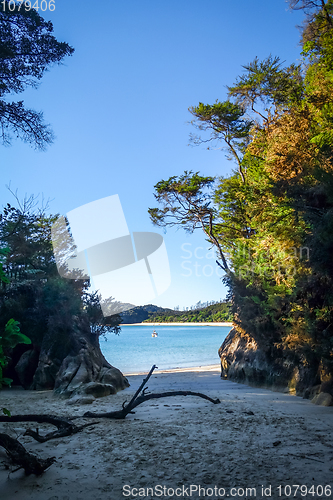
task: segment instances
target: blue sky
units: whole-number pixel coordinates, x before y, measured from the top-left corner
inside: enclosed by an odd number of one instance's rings
[[[51,199],[50,212],[64,214],[84,204],[115,194],[119,195],[130,231],[162,231],[151,224],[146,209],[155,206],[153,187],[159,180],[191,170],[214,176],[227,175],[233,167],[220,150],[208,151],[203,147],[188,147],[190,133],[194,131],[189,122],[191,118],[188,108],[201,102],[212,103],[226,98],[226,85],[231,85],[242,71],[241,66],[257,57],[264,58],[270,54],[277,55],[288,63],[299,61],[299,32],[296,27],[302,20],[301,12],[290,12],[285,0],[242,0],[235,2],[224,0],[138,0],[96,2],[55,0],[55,12],[46,12],[42,15],[53,22],[56,37],[71,44],[75,49],[74,55],[66,59],[63,65],[53,67],[43,78],[38,90],[30,89],[18,97],[33,109],[43,110],[45,119],[52,127],[56,137],[54,143],[44,152],[39,152],[18,141],[14,141],[11,147],[1,147],[2,165],[1,199],[3,204],[14,201],[5,186],[8,182],[20,195],[39,194]],[[170,263],[172,283],[169,290],[152,302],[165,307],[190,306],[199,301],[218,300],[227,294],[202,233],[190,235],[171,229],[164,236]]]

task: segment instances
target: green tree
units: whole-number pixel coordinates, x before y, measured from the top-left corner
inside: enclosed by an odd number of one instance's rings
[[[3,377],[3,369],[7,366],[9,358],[6,354],[6,349],[12,349],[18,345],[19,343],[30,344],[31,340],[20,332],[19,323],[12,318],[7,321],[7,322],[4,326],[3,331],[0,336],[0,390],[3,385],[9,385],[12,383],[12,379]],[[0,283],[8,285],[10,281],[3,271],[3,261],[0,264]],[[7,256],[9,252],[9,248],[0,248],[0,258],[2,261]],[[2,408],[3,412],[8,415],[8,410]]]
[[[196,119],[191,123],[201,131],[211,132],[210,136],[206,139],[196,136],[191,136],[192,140],[195,144],[208,143],[212,141],[218,141],[223,140],[227,147],[229,153],[229,157],[237,161],[239,173],[243,182],[245,182],[245,178],[242,163],[242,157],[249,139],[249,133],[252,126],[252,121],[245,118],[245,110],[239,105],[228,100],[224,102],[217,102],[212,105],[205,105],[201,103],[196,107],[190,107],[189,110]]]
[[[214,238],[209,240],[216,246],[219,259],[223,255],[229,266],[224,280],[229,286],[234,320],[239,330],[250,335],[266,353],[272,363],[277,359],[312,367],[315,371],[321,367],[333,375],[333,236],[333,154],[333,85],[332,80],[333,58],[333,1],[291,0],[290,7],[305,9],[307,15],[302,36],[303,64],[284,67],[279,58],[270,56],[262,61],[257,59],[244,67],[244,72],[228,90],[228,100],[210,105],[199,104],[189,110],[195,117],[194,125],[209,136],[192,139],[198,144],[220,140],[238,167],[227,177],[218,179],[204,200],[197,199],[198,207],[203,203],[211,216],[210,225],[206,219],[201,226],[207,237],[211,226]],[[172,222],[186,227],[194,213],[184,210],[179,218],[180,194],[172,198],[168,192],[178,188],[179,176],[156,184],[156,200],[165,208],[149,210],[153,222],[166,226]]]
[[[51,227],[58,215],[46,215],[45,210],[37,208],[35,197],[30,197],[17,208],[7,204],[0,218],[0,240],[5,253],[2,264],[3,271],[9,279],[2,283],[0,290],[0,331],[5,329],[12,317],[20,324],[21,332],[32,340],[32,344],[29,348],[36,353],[37,361],[39,357],[42,372],[48,369],[42,360],[46,355],[49,360],[48,365],[53,367],[50,373],[40,375],[48,388],[53,388],[54,382],[62,361],[70,352],[73,357],[82,348],[76,337],[85,338],[84,347],[86,348],[93,343],[95,351],[99,350],[98,337],[108,332],[119,333],[120,316],[115,315],[110,318],[104,318],[96,295],[88,292],[89,281],[82,279],[66,279],[59,276],[52,248]],[[33,382],[26,382],[27,387]]]
[[[6,324],[3,332],[0,337],[0,390],[3,385],[9,385],[12,383],[12,379],[7,378],[3,376],[3,369],[7,366],[9,357],[6,354],[6,349],[11,349],[15,348],[19,344],[31,344],[31,340],[26,336],[20,332],[19,323],[13,319],[10,319]]]
[[[12,134],[39,149],[44,149],[46,145],[52,142],[53,136],[51,129],[44,121],[42,113],[25,107],[23,100],[8,102],[8,97],[22,92],[28,87],[37,87],[39,81],[50,66],[55,63],[60,63],[64,57],[73,53],[74,49],[64,42],[58,42],[53,35],[53,24],[49,21],[45,21],[34,9],[28,10],[21,8],[18,3],[13,10],[13,1],[9,10],[9,1],[5,0],[2,4],[0,12],[0,134],[3,144],[7,145],[11,143]]]
[[[214,182],[214,178],[201,176],[196,173],[186,171],[183,175],[178,177],[174,176],[167,180],[163,180],[155,185],[155,198],[162,206],[162,208],[150,208],[148,212],[154,224],[164,227],[170,226],[179,225],[187,231],[192,232],[198,228],[202,229],[211,243],[218,249],[222,267],[226,272],[228,269],[228,264],[220,245],[216,237],[216,233],[214,225],[214,209],[211,205],[211,201],[208,192]]]

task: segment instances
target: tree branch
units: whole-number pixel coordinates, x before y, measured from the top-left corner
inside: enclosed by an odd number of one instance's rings
[[[6,434],[0,433],[0,446],[5,448],[13,464],[18,465],[19,469],[24,468],[26,475],[34,474],[36,475],[40,475],[55,462],[55,457],[45,459],[41,459],[34,455],[28,452],[24,447],[18,440],[13,438]]]

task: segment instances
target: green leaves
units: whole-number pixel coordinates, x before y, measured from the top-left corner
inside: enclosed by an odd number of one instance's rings
[[[202,197],[203,193],[203,189],[211,186],[214,181],[214,177],[206,177],[200,176],[198,172],[194,173],[191,171],[185,171],[185,173],[178,177],[174,176],[165,181],[163,180],[157,183],[155,186],[156,191],[158,195],[163,195],[166,193],[174,193],[182,194],[189,197]]]
[[[191,232],[197,227],[202,227],[207,223],[212,211],[210,204],[210,198],[208,193],[214,182],[214,177],[204,177],[190,171],[185,171],[183,175],[170,177],[168,180],[162,180],[155,185],[155,198],[163,208],[149,208],[148,212],[153,223],[161,227],[174,226],[180,224],[187,230]]]
[[[198,129],[206,132],[209,131],[211,136],[207,139],[203,139],[199,136],[192,136],[191,139],[194,144],[207,143],[213,141],[224,141],[227,147],[229,153],[228,158],[236,160],[239,172],[243,182],[245,182],[244,172],[242,166],[242,157],[250,140],[250,131],[253,125],[252,121],[245,117],[245,110],[239,105],[228,100],[223,102],[217,102],[213,105],[205,105],[201,103],[196,107],[189,108],[189,111],[196,117],[196,121],[192,122]]]
[[[21,343],[26,344],[31,344],[31,340],[26,336],[20,332],[19,322],[14,320],[15,319],[10,319],[7,323],[5,327],[4,333],[0,336],[0,340],[1,346],[5,349],[10,348],[14,348],[17,344]]]
[[[150,209],[151,218],[157,224],[165,227],[170,224],[192,230],[200,226],[218,251],[222,266],[227,272],[224,281],[230,288],[235,322],[273,356],[282,352],[302,355],[304,360],[333,368],[332,338],[333,332],[333,106],[333,1],[291,0],[293,8],[300,5],[308,15],[303,36],[303,55],[308,57],[305,66],[294,64],[287,66],[277,57],[269,56],[261,61],[257,58],[244,67],[244,72],[228,90],[228,100],[211,104],[200,103],[189,109],[194,118],[192,123],[203,135],[191,137],[192,143],[209,145],[216,141],[217,148],[223,146],[239,168],[212,185],[197,173],[180,177],[172,177],[155,185],[158,208]]]
[[[299,102],[302,96],[303,88],[303,84],[300,66],[291,65],[290,67],[282,68],[282,64],[279,57],[274,57],[270,56],[262,61],[256,57],[250,64],[243,66],[245,74],[238,77],[235,84],[228,88],[229,92],[229,96],[235,98],[237,103],[245,110],[251,111],[257,114],[266,122],[268,119],[269,107],[272,106],[276,109],[287,106],[294,102]],[[262,106],[266,107],[262,111]]]
[[[52,142],[53,133],[44,122],[42,113],[33,110],[25,107],[23,101],[13,102],[8,102],[4,97],[10,94],[23,92],[27,87],[37,87],[39,81],[50,66],[55,63],[60,63],[64,57],[73,53],[74,49],[66,43],[57,41],[53,34],[53,27],[51,21],[45,21],[34,9],[26,10],[18,4],[4,0],[0,12],[0,72],[1,76],[0,89],[0,136],[5,145],[11,144],[11,130],[16,136],[40,149],[44,149],[46,145]]]
[[[2,260],[7,256],[10,250],[8,249],[10,248],[0,248],[0,282],[8,284],[10,281],[8,277],[5,274],[3,270],[3,264]]]
[[[11,379],[2,376],[3,370],[7,365],[8,361],[8,358],[5,354],[5,350],[10,348],[14,348],[17,344],[22,343],[27,344],[31,344],[31,340],[26,336],[20,332],[19,322],[14,320],[15,319],[10,319],[6,324],[4,331],[0,337],[0,388],[4,385],[11,385],[12,381]]]
[[[189,108],[189,111],[197,118],[199,122],[205,123],[207,127],[211,128],[215,133],[220,134],[227,140],[238,139],[244,138],[248,136],[252,123],[252,122],[244,118],[245,111],[238,105],[229,101],[220,102],[216,101],[216,103],[212,105],[205,105],[201,103],[196,107]]]
[[[228,267],[226,259],[223,254],[221,246],[216,237],[215,232],[214,216],[216,211],[212,203],[212,197],[209,191],[214,182],[214,177],[202,177],[197,173],[185,171],[184,174],[178,177],[174,176],[165,181],[164,179],[155,185],[156,192],[154,196],[163,208],[149,208],[148,212],[153,223],[161,227],[174,226],[178,226],[182,227],[187,231],[192,232],[197,228],[201,228],[207,236],[209,241],[216,247],[224,269],[228,272]]]

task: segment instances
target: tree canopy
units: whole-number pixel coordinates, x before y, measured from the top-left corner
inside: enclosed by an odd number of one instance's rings
[[[201,226],[209,240],[215,244],[220,265],[227,271],[224,280],[229,287],[234,319],[238,329],[249,334],[275,359],[298,359],[303,366],[309,363],[333,373],[333,127],[333,1],[290,0],[290,7],[305,9],[306,17],[302,32],[302,64],[285,66],[279,58],[271,55],[261,61],[257,58],[243,67],[243,72],[228,89],[228,99],[211,105],[202,103],[188,109],[195,118],[193,123],[204,135],[192,138],[196,144],[220,141],[237,166],[228,177],[209,180],[211,190],[207,193],[196,191],[196,206],[204,208],[209,217],[203,218]],[[154,223],[166,226],[171,223],[193,228],[193,211],[183,211],[179,218],[179,207],[183,194],[176,191],[185,178],[189,186],[193,177],[200,178],[200,173],[184,175],[156,183],[155,196],[161,207],[148,210]]]
[[[3,276],[0,285],[0,332],[7,333],[8,342],[3,343],[0,339],[0,366],[1,364],[1,344],[5,355],[9,355],[8,348],[14,346],[12,340],[33,344],[28,348],[39,354],[45,344],[49,346],[51,359],[60,367],[59,361],[73,346],[73,330],[77,324],[81,325],[82,332],[88,332],[93,342],[98,344],[98,337],[109,332],[118,333],[121,319],[117,314],[104,318],[97,293],[89,293],[89,279],[67,279],[59,276],[52,248],[51,227],[58,215],[47,215],[44,207],[38,207],[36,198],[32,196],[19,203],[17,207],[7,204],[0,215],[1,269]],[[52,385],[57,373],[53,373],[48,383]],[[20,324],[20,333],[14,329]]]
[[[53,64],[61,62],[65,56],[71,55],[75,50],[65,42],[60,42],[53,36],[53,26],[50,21],[46,21],[33,9],[27,10],[23,8],[19,10],[19,4],[9,10],[9,2],[5,0],[0,11],[0,134],[3,144],[10,145],[13,136],[21,139],[39,149],[44,149],[46,145],[52,142],[53,134],[49,126],[44,122],[43,113],[25,107],[23,100],[8,102],[9,96],[21,93],[28,87],[37,87],[46,70]]]

